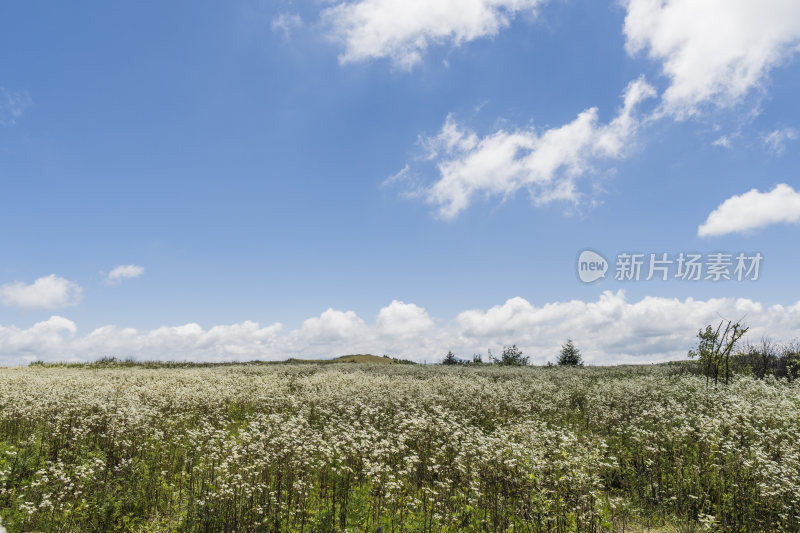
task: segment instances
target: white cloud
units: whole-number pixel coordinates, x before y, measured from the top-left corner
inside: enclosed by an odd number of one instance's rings
[[[516,343],[540,361],[555,356],[559,344],[572,337],[594,363],[649,362],[685,357],[687,350],[693,346],[697,330],[703,325],[718,322],[721,316],[735,320],[746,317],[745,323],[751,326],[750,337],[757,339],[764,335],[791,340],[795,338],[800,320],[800,303],[788,308],[776,306],[765,309],[760,303],[745,299],[720,298],[703,301],[690,298],[683,300],[655,297],[646,297],[635,303],[628,302],[623,291],[614,292],[606,291],[594,303],[577,300],[551,303],[538,307],[521,298],[512,298],[505,303],[486,310],[465,311],[457,317],[461,338],[471,340],[478,345],[494,345]]]
[[[76,360],[75,356],[71,351],[71,344],[77,329],[76,324],[70,320],[59,316],[53,316],[46,321],[39,322],[27,329],[21,329],[15,326],[0,326],[0,364],[18,365],[42,358],[51,358],[61,360]]]
[[[705,223],[698,227],[698,235],[702,237],[717,236],[732,233],[748,231],[780,223],[800,223],[800,192],[796,192],[792,187],[786,184],[780,184],[768,192],[763,192],[753,189],[744,194],[732,197],[726,200],[710,213]]]
[[[277,323],[264,327],[255,322],[246,321],[239,324],[215,326],[207,330],[195,323],[174,327],[161,327],[156,329],[141,331],[131,328],[122,328],[111,325],[96,329],[84,337],[75,339],[66,343],[62,350],[62,356],[72,356],[76,358],[94,358],[110,354],[123,358],[128,357],[155,360],[192,360],[203,361],[246,360],[263,358],[268,359],[276,357],[273,351],[282,325]]]
[[[52,274],[37,279],[31,284],[17,281],[0,286],[0,299],[4,305],[26,309],[53,309],[77,305],[81,298],[83,288],[71,281]]]
[[[0,126],[8,127],[16,125],[16,120],[20,118],[28,107],[32,104],[32,100],[27,92],[11,92],[0,86]]]
[[[352,311],[343,312],[330,308],[319,316],[305,320],[301,328],[295,332],[294,337],[303,341],[319,345],[349,339],[356,339],[366,333],[367,327],[363,320]]]
[[[143,267],[131,264],[132,265],[123,265],[117,266],[110,271],[107,277],[107,282],[114,284],[118,284],[124,279],[138,278],[145,272]]]
[[[420,189],[416,192],[436,207],[443,218],[452,218],[468,207],[477,195],[507,198],[523,188],[529,192],[534,203],[543,204],[558,200],[577,201],[579,197],[576,180],[592,170],[593,164],[603,159],[617,159],[623,157],[634,140],[639,124],[636,109],[640,102],[655,95],[654,89],[641,78],[628,84],[624,94],[624,103],[617,116],[609,124],[599,124],[597,108],[586,109],[571,123],[538,133],[533,129],[510,131],[501,130],[482,138],[457,122],[449,115],[438,136],[422,140],[428,150],[427,159],[436,163],[440,178],[432,185]],[[404,169],[401,173],[388,179],[386,183],[398,182],[408,177],[410,170]]]
[[[284,39],[288,39],[293,31],[298,28],[302,27],[303,23],[299,14],[281,13],[273,18],[271,22],[271,28],[273,32],[282,32]]]
[[[719,107],[728,107],[737,103],[752,90],[763,87],[772,69],[786,63],[800,48],[800,2],[795,0],[626,0],[627,13],[624,26],[628,52],[632,54],[646,50],[650,57],[661,62],[664,74],[670,79],[670,85],[663,95],[664,111],[680,118],[697,113],[702,104],[709,103]]]
[[[787,127],[788,128],[777,129],[763,136],[763,141],[768,150],[775,155],[779,155],[783,153],[785,149],[785,145],[788,141],[797,140],[800,136],[800,135],[796,129]]]
[[[421,56],[429,46],[450,42],[456,46],[483,37],[496,35],[500,30],[508,26],[518,13],[534,14],[546,0],[358,0],[350,2],[341,2],[323,11],[322,16],[333,37],[343,43],[345,50],[340,56],[340,62],[344,63],[377,58],[390,58],[399,66],[408,69],[421,60]]]
[[[732,144],[731,140],[729,136],[723,135],[712,142],[712,145],[730,149],[732,148]]]
[[[411,303],[407,304],[401,301],[393,300],[390,305],[381,309],[377,318],[377,322],[378,330],[385,335],[392,336],[404,337],[422,334],[434,327],[434,322],[428,315],[424,308]]]
[[[717,323],[720,316],[735,320],[743,318],[750,327],[749,338],[759,340],[763,335],[787,341],[795,340],[800,330],[800,302],[790,306],[767,306],[749,299],[720,298],[705,300],[647,297],[635,302],[628,301],[623,291],[606,291],[595,301],[560,301],[537,305],[519,297],[485,310],[469,310],[458,314],[453,320],[435,323],[420,306],[396,301],[380,310],[374,324],[368,324],[353,312],[330,309],[306,321],[297,329],[285,333],[280,322],[263,327],[252,321],[206,329],[195,323],[180,326],[141,330],[107,325],[80,336],[76,323],[56,315],[25,330],[14,326],[0,326],[0,364],[24,364],[34,359],[70,361],[92,360],[109,355],[146,360],[208,361],[283,360],[289,357],[320,358],[352,353],[386,354],[437,363],[449,349],[464,358],[492,349],[497,354],[504,345],[515,343],[538,364],[554,359],[561,343],[572,337],[589,362],[603,364],[633,362],[644,363],[683,358],[696,343],[696,331],[706,324]]]

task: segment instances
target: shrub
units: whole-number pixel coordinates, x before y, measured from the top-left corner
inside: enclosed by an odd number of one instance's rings
[[[504,347],[499,362],[500,365],[509,366],[524,366],[529,364],[529,357],[523,356],[523,352],[515,345]]]

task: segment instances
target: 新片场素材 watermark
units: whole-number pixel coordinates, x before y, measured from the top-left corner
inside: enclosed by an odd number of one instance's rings
[[[764,256],[759,252],[739,252],[735,253],[719,252],[710,253],[680,252],[671,254],[666,252],[654,253],[620,252],[616,256],[613,268],[615,281],[649,281],[653,280],[666,281],[670,280],[691,281],[758,281]],[[605,278],[607,271],[611,269],[609,261],[597,251],[586,249],[579,254],[577,264],[578,278],[585,283],[592,283]]]

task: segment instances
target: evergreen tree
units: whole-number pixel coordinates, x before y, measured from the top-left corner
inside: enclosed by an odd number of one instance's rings
[[[562,345],[558,361],[558,365],[565,366],[583,366],[582,358],[579,350],[570,338],[566,344]]]
[[[445,357],[442,362],[443,365],[456,365],[461,364],[461,361],[454,355],[452,351],[448,351],[447,355]]]

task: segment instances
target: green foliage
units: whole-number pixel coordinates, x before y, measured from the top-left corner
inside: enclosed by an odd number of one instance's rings
[[[730,356],[740,339],[749,330],[738,322],[734,323],[722,320],[716,329],[709,325],[698,333],[699,342],[697,348],[689,352],[689,357],[698,359],[708,380],[713,379],[716,386],[720,378],[724,374],[725,383],[729,384],[730,374]]]
[[[156,532],[232,531],[307,532],[501,532],[698,531],[800,531],[800,380],[736,378],[726,387],[707,389],[703,377],[683,372],[684,363],[669,365],[543,369],[493,365],[459,367],[349,364],[253,365],[178,368],[41,366],[0,369],[0,515],[7,531]]]
[[[558,365],[563,366],[583,366],[582,356],[578,348],[574,344],[570,338],[561,348],[558,360]]]
[[[800,343],[792,343],[780,345],[768,339],[764,339],[757,345],[748,344],[737,353],[732,355],[730,364],[733,372],[762,379],[771,376],[777,379],[787,379],[791,381],[800,378]]]
[[[515,344],[511,346],[504,346],[500,359],[498,363],[504,366],[525,366],[529,364],[529,357],[523,355],[523,353]]]
[[[448,351],[448,352],[442,361],[441,365],[459,365],[464,364],[464,361],[456,357],[452,351]]]
[[[407,359],[392,357],[391,359],[394,364],[412,365],[416,365],[419,364],[414,361]]]

